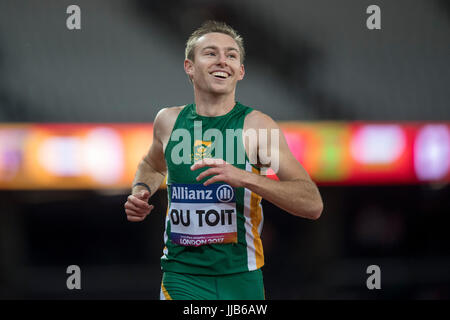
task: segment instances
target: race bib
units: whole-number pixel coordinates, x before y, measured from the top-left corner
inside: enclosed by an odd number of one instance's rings
[[[170,236],[171,241],[179,245],[188,246],[199,246],[209,244],[237,243],[237,219],[235,193],[233,188],[227,184],[213,184],[206,187],[201,184],[171,184],[171,204],[168,212],[171,225]]]

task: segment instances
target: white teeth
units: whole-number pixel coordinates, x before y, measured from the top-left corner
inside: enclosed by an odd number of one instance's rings
[[[213,72],[212,75],[226,78],[228,77],[228,74],[224,72],[220,72],[218,70],[217,72]]]

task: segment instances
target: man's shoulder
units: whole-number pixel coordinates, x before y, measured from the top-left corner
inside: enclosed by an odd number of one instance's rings
[[[157,114],[156,118],[165,118],[169,117],[178,116],[178,115],[185,106],[186,108],[186,105],[181,105],[183,106],[177,106],[165,107],[159,110],[158,114]]]
[[[174,124],[179,114],[183,109],[186,105],[182,105],[184,106],[178,106],[166,107],[159,110],[155,118],[154,123],[156,125],[169,126]]]
[[[268,128],[272,127],[277,126],[276,122],[268,115],[258,110],[254,109],[246,116],[245,121],[245,126],[247,129],[254,128]]]
[[[154,136],[163,139],[163,140],[169,136],[175,124],[177,118],[179,114],[183,109],[185,105],[181,106],[166,107],[161,109],[157,114],[153,123],[154,127]]]

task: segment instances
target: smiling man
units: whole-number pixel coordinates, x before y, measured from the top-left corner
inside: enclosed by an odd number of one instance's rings
[[[263,223],[262,197],[293,215],[314,220],[319,218],[323,209],[322,201],[317,187],[304,169],[291,153],[284,137],[275,121],[268,116],[235,100],[236,85],[245,75],[244,60],[245,54],[243,40],[234,29],[224,23],[208,21],[192,33],[186,44],[184,69],[193,85],[195,102],[189,105],[161,109],[154,122],[153,143],[139,165],[133,182],[132,193],[125,204],[125,210],[128,220],[134,222],[142,221],[154,209],[147,201],[157,190],[167,175],[168,204],[164,237],[165,246],[161,260],[163,275],[161,286],[161,299],[265,299],[261,267],[265,264],[260,235]],[[267,178],[261,172],[270,167],[277,173],[278,181]]]

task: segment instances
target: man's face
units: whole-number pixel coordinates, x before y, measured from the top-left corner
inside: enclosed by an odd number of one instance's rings
[[[245,72],[240,60],[240,54],[238,45],[233,38],[225,34],[219,33],[208,33],[198,39],[194,51],[194,61],[187,59],[184,64],[186,73],[190,76],[197,90],[213,93],[222,94],[226,94],[234,91],[238,81],[243,79]]]

